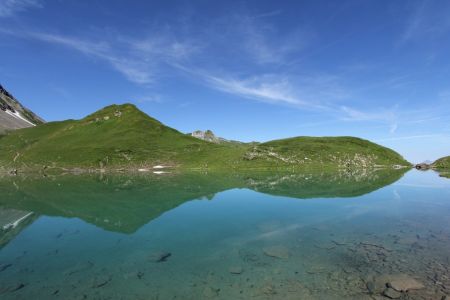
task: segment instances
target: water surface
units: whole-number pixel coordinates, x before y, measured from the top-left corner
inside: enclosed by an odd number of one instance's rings
[[[398,170],[303,174],[295,173],[249,173],[231,174],[199,173],[158,175],[114,175],[65,176],[37,178],[11,177],[0,179],[0,231],[0,298],[5,299],[323,299],[383,299],[388,292],[387,283],[399,278],[414,279],[424,287],[398,294],[405,299],[439,299],[450,292],[450,181],[432,172],[405,171]]]

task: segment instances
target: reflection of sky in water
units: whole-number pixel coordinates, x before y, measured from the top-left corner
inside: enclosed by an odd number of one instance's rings
[[[439,297],[441,292],[428,277],[429,272],[449,277],[448,270],[438,270],[436,264],[445,264],[450,248],[450,180],[438,177],[437,173],[410,171],[396,183],[358,197],[338,198],[297,199],[260,193],[247,189],[232,189],[217,193],[211,201],[204,198],[186,202],[154,219],[130,235],[102,229],[77,218],[69,218],[42,216],[20,232],[7,246],[0,250],[0,265],[12,264],[0,274],[0,295],[8,299],[33,297],[46,298],[55,293],[63,298],[91,297],[136,298],[152,295],[165,299],[175,296],[194,299],[211,298],[293,298],[301,296],[305,299],[327,299],[327,295],[345,299],[366,295],[366,281],[376,281],[381,275],[401,273],[415,276],[426,288],[415,292],[419,298],[431,290]],[[289,259],[284,259],[266,255],[264,250],[272,246],[280,247],[289,253]],[[157,263],[151,259],[163,252],[171,252],[167,262]],[[230,265],[243,269],[242,274],[229,274]],[[25,286],[13,292],[21,283]]]

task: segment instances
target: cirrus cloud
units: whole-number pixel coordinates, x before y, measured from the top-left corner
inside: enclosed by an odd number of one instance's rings
[[[0,1],[0,17],[10,17],[20,12],[25,11],[31,8],[38,8],[42,7],[42,5],[41,1],[37,0],[4,0]]]

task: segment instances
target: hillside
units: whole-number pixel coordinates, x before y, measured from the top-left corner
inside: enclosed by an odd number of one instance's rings
[[[435,161],[432,165],[433,168],[438,169],[445,169],[450,170],[450,156],[446,156],[446,157],[441,158]]]
[[[245,159],[249,161],[268,161],[280,164],[295,165],[302,164],[300,165],[319,164],[325,166],[330,166],[337,165],[341,167],[364,167],[394,165],[410,165],[401,155],[390,149],[362,139],[353,137],[296,137],[285,139],[272,141],[260,144],[253,147],[245,153]]]
[[[391,150],[361,139],[350,137],[302,137],[273,141],[261,144],[229,143],[213,143],[190,136],[168,127],[137,109],[133,104],[108,106],[80,120],[71,120],[47,123],[31,128],[20,129],[0,138],[0,164],[6,168],[27,169],[58,168],[121,169],[151,168],[156,165],[162,165],[181,168],[268,168],[286,167],[313,168],[349,168],[353,167],[362,168],[381,166],[409,165],[400,155]]]
[[[42,119],[26,108],[16,99],[4,88],[0,84],[0,133],[3,133],[7,131],[16,129],[29,127],[44,123]]]
[[[16,131],[0,139],[0,152],[5,154],[0,159],[7,159],[10,165],[21,166],[48,166],[101,168],[113,165],[117,167],[125,166],[142,167],[151,166],[156,164],[173,165],[184,163],[183,158],[194,157],[202,157],[205,151],[212,152],[224,147],[190,137],[164,125],[140,111],[132,104],[109,106],[80,120],[70,120],[59,122],[50,122],[33,128],[29,128]]]

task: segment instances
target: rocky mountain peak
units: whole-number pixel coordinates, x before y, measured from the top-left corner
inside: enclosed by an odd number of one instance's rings
[[[2,94],[9,98],[14,99],[14,98],[0,83],[0,94]]]
[[[44,120],[26,108],[10,93],[0,84],[0,133],[11,130],[34,126],[39,124],[44,123]]]
[[[197,130],[191,133],[191,136],[200,139],[210,142],[216,143],[220,143],[221,139],[216,136],[212,131],[208,129],[209,130],[204,131],[200,130]]]

